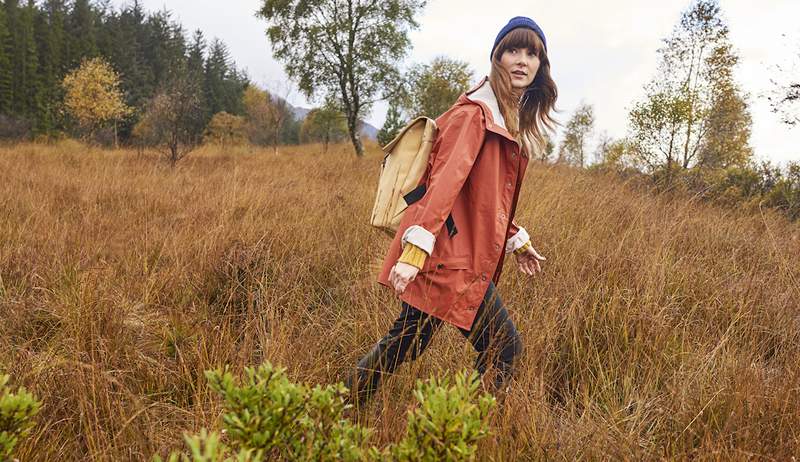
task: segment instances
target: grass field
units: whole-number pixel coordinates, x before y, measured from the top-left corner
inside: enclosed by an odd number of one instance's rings
[[[18,449],[19,460],[143,460],[181,446],[183,432],[216,427],[221,405],[207,387],[202,372],[227,363],[238,369],[267,360],[287,367],[293,379],[316,383],[337,382],[387,329],[401,308],[391,293],[374,280],[389,239],[368,226],[381,155],[373,145],[360,160],[343,144],[322,155],[320,146],[286,147],[275,156],[270,150],[206,148],[187,157],[173,171],[153,156],[129,151],[105,151],[67,143],[56,146],[24,145],[0,148],[0,368],[44,401],[35,431]],[[547,259],[542,276],[530,280],[508,260],[498,289],[526,344],[517,388],[492,418],[494,436],[481,444],[479,460],[588,460],[607,459],[788,460],[800,450],[800,226],[772,212],[754,213],[713,207],[684,196],[656,195],[616,178],[563,167],[530,163],[516,219],[531,232],[535,246]],[[415,379],[472,367],[472,349],[454,328],[444,328],[420,361],[403,366],[381,391],[366,419],[376,431],[372,442],[380,447],[402,433]]]

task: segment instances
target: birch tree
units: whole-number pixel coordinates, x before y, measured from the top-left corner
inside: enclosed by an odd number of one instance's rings
[[[738,163],[750,156],[749,140],[750,116],[746,103],[733,79],[732,70],[739,60],[730,44],[727,25],[723,21],[718,0],[695,0],[658,51],[660,62],[655,76],[645,87],[646,97],[641,101],[636,103],[629,112],[630,140],[634,143],[639,162],[650,172],[665,170],[669,180],[674,171],[687,169],[705,163],[715,167]]]
[[[413,17],[426,4],[425,0],[263,0],[256,15],[268,22],[267,35],[277,59],[283,62],[288,76],[297,82],[299,89],[307,98],[317,100],[331,100],[345,113],[349,136],[357,156],[363,156],[363,146],[358,132],[359,124],[377,100],[392,96],[400,81],[398,66],[410,47],[408,31],[419,26]]]

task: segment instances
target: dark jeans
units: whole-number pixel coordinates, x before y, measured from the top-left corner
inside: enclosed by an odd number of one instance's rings
[[[427,314],[402,301],[402,311],[387,334],[358,362],[357,371],[358,382],[357,401],[362,404],[377,388],[383,374],[392,374],[410,355],[410,360],[414,360],[424,352],[443,321]],[[460,328],[460,332],[469,340],[478,354],[476,359],[475,366],[480,375],[484,375],[490,363],[496,368],[494,384],[495,390],[501,389],[513,375],[514,360],[522,351],[522,341],[496,290],[494,283],[490,282],[470,331]],[[352,390],[352,377],[347,384]]]

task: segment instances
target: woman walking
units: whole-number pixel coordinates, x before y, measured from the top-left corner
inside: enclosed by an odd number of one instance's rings
[[[528,232],[514,221],[519,192],[529,158],[544,145],[544,127],[552,128],[554,122],[550,115],[557,97],[557,88],[551,77],[545,36],[540,27],[529,17],[514,17],[498,34],[490,53],[491,71],[477,86],[459,97],[453,106],[436,120],[439,130],[422,183],[427,184],[424,196],[408,207],[383,263],[378,282],[394,290],[401,302],[401,312],[386,335],[358,362],[355,373],[347,382],[356,403],[362,404],[374,393],[383,375],[390,374],[404,361],[421,355],[443,322],[456,326],[477,351],[476,369],[483,375],[491,364],[495,368],[494,392],[504,391],[513,375],[516,362],[522,350],[521,339],[496,290],[506,253],[514,253],[519,271],[531,276],[541,271],[540,262],[546,260],[532,246]],[[452,216],[452,223],[445,223],[448,216]]]

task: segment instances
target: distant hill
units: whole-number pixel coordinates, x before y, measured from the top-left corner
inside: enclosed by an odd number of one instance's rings
[[[296,120],[303,120],[310,111],[310,109],[306,108],[291,106],[293,105],[287,103],[289,107],[293,108],[292,109],[292,112]]]
[[[368,123],[364,122],[361,130],[361,134],[369,139],[376,140],[379,129],[373,126]],[[310,111],[312,109],[300,107],[296,107],[287,102],[287,104],[292,110],[294,117],[298,120],[303,120]]]

